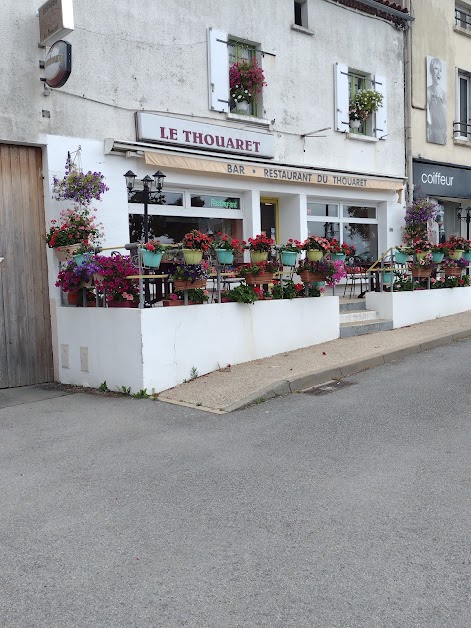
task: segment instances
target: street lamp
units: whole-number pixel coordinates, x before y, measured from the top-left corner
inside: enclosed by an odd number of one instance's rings
[[[471,207],[463,208],[460,205],[457,210],[457,216],[459,220],[466,222],[466,237],[469,241],[470,234],[471,212]],[[463,212],[467,212],[464,216]]]
[[[163,187],[163,183],[166,176],[159,169],[151,178],[148,174],[142,179],[143,189],[144,221],[144,242],[148,243],[148,206],[151,192],[155,189],[160,194]],[[136,178],[136,175],[130,170],[124,174],[126,180],[126,184],[129,194],[133,191]]]

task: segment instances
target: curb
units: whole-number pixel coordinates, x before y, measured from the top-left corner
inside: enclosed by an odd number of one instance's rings
[[[320,371],[316,371],[288,379],[280,380],[220,409],[223,413],[229,413],[272,398],[300,391],[310,387],[317,386],[332,380],[339,379],[397,360],[441,346],[447,345],[457,341],[471,337],[471,328],[457,332],[439,335],[419,343],[411,344],[376,355],[347,362],[337,367],[333,367]]]

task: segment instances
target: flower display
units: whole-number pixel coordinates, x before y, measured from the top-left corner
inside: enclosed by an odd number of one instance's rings
[[[205,234],[198,230],[194,229],[183,236],[182,245],[184,249],[200,250],[205,251],[209,250],[212,244],[213,240],[211,236]]]
[[[237,253],[241,251],[245,247],[246,243],[245,241],[241,241],[221,232],[217,232],[212,244],[212,249],[221,249]]]
[[[87,206],[94,200],[100,201],[103,194],[110,189],[104,184],[104,175],[99,172],[91,172],[83,173],[73,164],[68,159],[65,169],[65,175],[62,179],[58,179],[55,175],[53,178],[53,198],[56,200],[70,200],[82,206]]]
[[[312,235],[307,238],[303,243],[303,250],[319,250],[325,252],[330,251],[330,243],[328,239],[323,237]]]
[[[273,273],[278,272],[282,269],[281,265],[277,262],[269,261],[262,262],[252,263],[241,265],[238,269],[239,275],[243,277],[247,275],[258,275],[261,273]]]
[[[63,292],[74,292],[78,290],[91,280],[94,274],[101,272],[100,266],[96,256],[87,257],[82,264],[77,264],[73,259],[67,262],[67,263],[60,271],[55,285],[62,288]]]
[[[448,239],[443,245],[443,249],[447,252],[454,252],[458,250],[461,250],[466,252],[470,251],[471,246],[470,245],[470,241],[465,238],[461,236],[452,235]]]
[[[59,220],[51,220],[49,230],[46,235],[46,242],[50,248],[62,247],[82,243],[90,246],[92,242],[96,245],[103,234],[102,225],[96,222],[95,216],[87,211],[81,211],[70,209],[60,211]]]
[[[466,259],[462,258],[456,260],[448,258],[445,258],[440,264],[442,268],[459,268],[463,269],[468,267],[469,263]]]
[[[420,199],[415,201],[407,207],[404,220],[406,225],[403,228],[403,238],[407,246],[411,245],[414,240],[422,240],[429,239],[428,222],[434,219],[437,213],[437,205],[426,199]]]
[[[306,260],[302,260],[295,271],[299,274],[304,271],[308,271],[322,276],[327,284],[332,287],[340,282],[344,278],[347,276],[346,270],[343,262],[337,260],[333,261],[328,258],[323,258],[321,261],[313,262]]]
[[[156,253],[165,251],[166,247],[162,244],[161,244],[159,240],[151,240],[141,246],[143,247],[142,248],[148,251]]]
[[[427,252],[427,253],[424,258],[419,259],[415,259],[417,260],[413,263],[409,263],[409,267],[410,269],[417,268],[428,268],[433,264],[433,260],[431,252]]]
[[[366,120],[372,113],[376,112],[383,102],[383,95],[375,90],[368,90],[359,90],[350,101],[349,106],[349,114],[350,120]]]
[[[174,266],[169,269],[169,275],[172,280],[183,280],[191,283],[195,283],[195,281],[207,279],[211,271],[210,263],[206,261],[203,261],[199,264],[193,264],[189,265],[185,264],[179,264]]]
[[[257,60],[254,58],[248,61],[242,60],[232,65],[229,70],[229,78],[230,96],[233,103],[245,101],[249,103],[256,101],[257,97],[266,83],[262,68],[258,64]]]
[[[345,243],[341,244],[338,240],[334,238],[329,240],[330,246],[330,252],[338,254],[342,254],[348,256],[355,256],[355,250],[354,246],[349,245]]]
[[[260,234],[253,238],[248,238],[248,246],[249,250],[253,251],[264,252],[270,252],[272,247],[274,246],[275,242],[272,238],[268,238],[265,234]]]
[[[281,250],[283,251],[300,253],[303,249],[303,243],[297,240],[293,239],[289,239],[286,244],[281,245]]]
[[[416,254],[421,253],[428,252],[432,250],[432,244],[426,239],[418,239],[413,241],[413,248]]]
[[[128,301],[132,302],[137,301],[139,292],[137,280],[126,278],[129,276],[138,275],[139,271],[138,268],[129,256],[122,256],[118,254],[109,257],[96,255],[93,259],[97,265],[97,270],[95,271],[98,275],[94,284],[100,292],[106,292],[106,299],[108,302],[115,301]]]

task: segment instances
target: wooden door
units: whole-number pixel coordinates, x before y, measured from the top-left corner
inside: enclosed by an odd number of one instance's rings
[[[45,230],[41,148],[37,148],[0,144],[0,257],[4,258],[0,265],[0,388],[4,388],[49,382],[53,380],[53,368],[46,253],[44,237]]]

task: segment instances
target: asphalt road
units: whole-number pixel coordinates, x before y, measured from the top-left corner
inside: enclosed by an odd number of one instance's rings
[[[470,341],[464,341],[348,378],[354,384],[322,396],[299,394],[281,398],[229,415],[219,416],[150,401],[98,397],[80,394],[0,408],[0,624],[2,628],[175,627],[222,628],[244,627],[299,628],[468,628],[471,624],[471,406]]]

